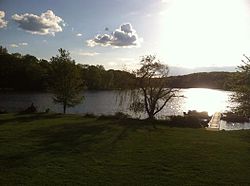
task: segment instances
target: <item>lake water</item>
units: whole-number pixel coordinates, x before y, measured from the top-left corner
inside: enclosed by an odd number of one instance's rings
[[[211,116],[216,112],[221,112],[230,111],[230,109],[233,105],[229,102],[229,98],[232,92],[212,89],[198,88],[192,88],[188,89],[182,89],[178,94],[185,97],[173,98],[162,111],[158,113],[157,118],[164,119],[170,115],[183,115],[183,112],[188,112],[188,110],[207,111]],[[88,113],[98,115],[112,115],[118,112],[122,112],[130,115],[135,118],[141,118],[141,119],[146,117],[145,113],[135,115],[134,113],[129,110],[129,102],[123,101],[121,105],[119,100],[121,93],[120,91],[84,91],[83,94],[85,98],[82,103],[72,108],[68,108],[66,113],[79,114],[84,114]],[[9,93],[0,93],[0,110],[6,110],[9,112],[17,112],[21,111],[25,109],[31,105],[33,102],[39,112],[44,112],[48,107],[51,111],[58,112],[63,112],[62,106],[58,104],[54,104],[52,99],[53,95],[49,93],[28,93],[16,93],[13,92]],[[250,123],[238,124],[240,123],[228,123],[221,120],[220,130],[233,130],[250,129]]]
[[[157,118],[163,118],[169,115],[183,115],[183,112],[187,112],[188,110],[207,111],[211,115],[217,111],[222,112],[229,110],[230,103],[229,102],[229,96],[232,92],[219,90],[199,88],[192,88],[188,89],[183,89],[178,93],[185,97],[174,98],[170,101],[168,105],[158,114]],[[144,118],[146,114],[135,115],[128,109],[129,103],[124,101],[123,104],[120,104],[119,97],[120,91],[85,91],[83,94],[85,98],[82,103],[74,107],[67,110],[67,113],[84,114],[89,113],[97,115],[111,115],[117,112],[123,112],[131,115],[134,117]],[[43,112],[49,107],[51,111],[58,112],[62,112],[62,106],[57,104],[53,104],[52,94],[48,93],[0,93],[0,109],[6,110],[10,112],[17,112],[25,109],[33,103],[37,107],[38,111]]]

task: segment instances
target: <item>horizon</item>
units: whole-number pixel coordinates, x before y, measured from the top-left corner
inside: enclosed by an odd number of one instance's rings
[[[7,48],[10,53],[30,54],[43,59],[48,59],[56,54],[58,48],[63,48],[69,51],[73,59],[82,64],[102,65],[107,69],[132,70],[138,66],[140,56],[151,54],[156,55],[158,59],[170,66],[171,74],[178,75],[202,71],[232,71],[240,64],[244,54],[249,55],[250,39],[250,27],[249,0],[222,0],[218,1],[212,0],[191,0],[187,2],[183,0],[165,0],[129,1],[125,2],[117,0],[99,2],[90,0],[69,2],[64,0],[58,3],[48,0],[39,3],[29,0],[22,2],[16,0],[11,2],[4,0],[0,2],[0,45]]]

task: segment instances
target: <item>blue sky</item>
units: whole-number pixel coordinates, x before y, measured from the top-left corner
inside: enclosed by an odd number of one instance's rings
[[[57,1],[47,0],[40,1],[30,0],[0,0],[0,45],[7,47],[10,52],[18,52],[24,54],[28,53],[36,56],[40,58],[50,59],[50,57],[56,55],[58,48],[63,48],[69,50],[72,56],[78,63],[99,64],[104,65],[107,69],[111,68],[120,69],[132,69],[136,67],[139,61],[140,56],[148,54],[155,54],[161,60],[171,66],[190,68],[213,67],[235,66],[240,64],[243,54],[250,55],[250,19],[248,0],[131,0],[76,0],[72,1],[64,0]]]

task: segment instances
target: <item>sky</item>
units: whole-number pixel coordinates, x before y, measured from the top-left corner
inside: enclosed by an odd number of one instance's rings
[[[156,55],[160,61],[167,64],[179,73],[195,71],[216,70],[232,70],[236,66],[240,65],[244,54],[250,56],[250,0],[125,0],[76,0],[72,1],[64,0],[45,0],[41,1],[29,0],[0,0],[0,44],[8,49],[10,53],[18,52],[22,54],[30,54],[47,60],[56,55],[59,48],[67,49],[76,62],[84,64],[102,65],[107,69],[123,69],[132,70],[138,67],[141,55]]]

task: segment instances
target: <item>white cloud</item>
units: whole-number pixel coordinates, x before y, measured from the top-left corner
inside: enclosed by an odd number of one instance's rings
[[[98,55],[101,53],[93,52],[79,52],[76,54],[83,56],[92,56],[90,57]]]
[[[116,66],[117,66],[117,63],[113,62],[109,62],[108,65],[109,66],[113,66],[111,67]]]
[[[166,15],[167,12],[165,11],[161,11],[158,13],[161,17],[162,16]]]
[[[134,69],[136,66],[136,69],[139,65],[138,60],[137,60],[134,58],[119,58],[119,60],[123,63],[124,67],[124,68],[129,69]]]
[[[81,37],[82,35],[83,34],[80,33],[76,34],[76,36]]]
[[[52,10],[47,10],[47,11],[43,13],[39,16],[34,14],[25,13],[20,15],[16,14],[13,15],[12,18],[15,22],[17,22],[19,27],[28,32],[33,34],[44,35],[55,35],[55,33],[63,31],[62,30],[62,26],[60,26],[64,23],[63,19],[55,15]]]
[[[19,43],[19,46],[27,46],[29,44],[25,42],[22,43]]]
[[[137,61],[133,58],[118,58],[119,61],[126,62]]]
[[[98,46],[96,45],[104,46],[108,46],[128,48],[134,47],[138,47],[142,41],[143,39],[138,37],[138,36],[135,30],[133,29],[131,24],[129,23],[124,23],[126,24],[122,24],[120,27],[110,34],[105,34],[101,35],[99,34],[93,39],[87,40],[87,45],[91,47]]]
[[[146,14],[145,18],[146,17],[152,17],[152,14]]]
[[[10,44],[10,47],[14,48],[18,48],[19,46],[16,44]]]
[[[16,44],[14,43],[9,45],[11,46],[9,47],[16,48],[23,46],[28,46],[28,43],[24,42]]]
[[[171,1],[169,0],[161,0],[162,3],[169,3]]]
[[[5,13],[4,11],[0,11],[0,28],[2,28],[7,27],[7,23],[8,23],[5,19],[4,21]]]

